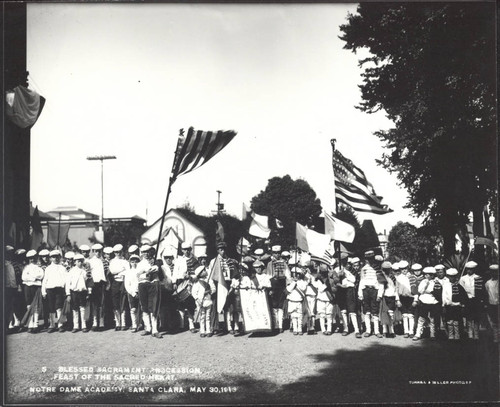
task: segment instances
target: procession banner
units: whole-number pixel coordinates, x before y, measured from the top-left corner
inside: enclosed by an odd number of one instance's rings
[[[254,289],[242,290],[240,292],[243,319],[246,332],[269,332],[272,330],[271,321],[271,317],[266,293],[263,291]]]

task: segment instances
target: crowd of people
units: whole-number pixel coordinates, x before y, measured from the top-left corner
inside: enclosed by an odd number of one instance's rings
[[[160,331],[173,332],[187,330],[206,338],[225,333],[237,335],[246,332],[240,290],[257,290],[266,294],[272,330],[279,334],[289,330],[295,335],[318,334],[331,335],[336,332],[344,336],[392,338],[397,334],[415,341],[422,339],[478,340],[480,323],[487,328],[496,343],[498,339],[498,264],[492,264],[485,270],[479,270],[477,262],[467,261],[463,271],[441,265],[422,265],[401,260],[391,263],[371,250],[364,253],[363,260],[342,252],[334,264],[312,260],[307,253],[282,251],[280,246],[273,245],[267,254],[261,247],[237,261],[227,257],[225,242],[218,242],[216,257],[209,262],[205,255],[195,257],[190,243],[182,243],[182,256],[166,249],[157,255],[154,247],[132,245],[126,249],[120,244],[110,247],[81,245],[78,252],[61,253],[59,249],[35,251],[6,246],[6,309],[9,332],[97,332],[111,326],[104,320],[111,308],[114,321],[111,328],[162,338]],[[216,268],[227,292],[223,305],[217,306],[217,286],[221,279],[213,273]]]

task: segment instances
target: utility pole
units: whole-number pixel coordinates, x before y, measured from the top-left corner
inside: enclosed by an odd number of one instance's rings
[[[101,164],[101,214],[99,224],[99,231],[103,233],[104,213],[104,198],[103,177],[103,168],[104,170],[103,164],[104,160],[116,159],[116,156],[90,156],[92,157],[87,157],[87,160],[94,161],[100,160]]]
[[[226,212],[224,209],[224,204],[220,202],[220,196],[222,192],[219,190],[215,191],[218,193],[218,202],[216,203],[217,209],[216,211],[212,211],[212,213],[216,213],[218,218],[219,218],[221,214]]]

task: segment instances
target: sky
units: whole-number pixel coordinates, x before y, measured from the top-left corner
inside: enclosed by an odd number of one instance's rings
[[[383,113],[368,115],[355,108],[361,101],[359,86],[362,82],[359,60],[362,56],[343,49],[339,27],[356,8],[355,4],[252,5],[204,4],[51,4],[29,3],[27,23],[27,64],[30,86],[47,99],[45,108],[31,132],[31,200],[40,210],[49,211],[59,206],[75,206],[96,214],[101,214],[101,165],[85,158],[96,155],[115,155],[117,159],[104,162],[104,217],[142,216],[150,224],[160,217],[163,210],[179,129],[235,130],[238,134],[226,148],[201,168],[178,178],[172,188],[168,209],[188,203],[201,215],[210,215],[216,208],[218,189],[227,212],[241,218],[242,205],[265,188],[270,177],[287,175],[306,180],[316,192],[325,210],[334,209],[334,194],[330,139],[335,138],[337,148],[363,170],[377,192],[395,212],[385,215],[359,214],[359,220],[372,219],[379,234],[387,231],[400,220],[420,225],[403,206],[407,201],[407,192],[398,186],[395,174],[390,174],[374,162],[384,153],[384,146],[373,133],[393,126]]]

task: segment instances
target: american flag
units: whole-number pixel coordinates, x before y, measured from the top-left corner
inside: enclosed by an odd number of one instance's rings
[[[367,179],[364,173],[361,169],[354,165],[352,161],[344,157],[339,151],[334,148],[332,161],[335,183],[335,196],[337,201],[350,206],[355,210],[361,212],[368,212],[378,214],[383,214],[393,212],[387,205],[381,203],[382,197],[377,195],[372,185]]]
[[[236,135],[236,131],[215,131],[217,132],[196,130],[192,127],[190,127],[185,138],[182,132],[179,137],[174,164],[172,175],[173,181],[179,176],[200,167],[207,162],[224,148]]]

